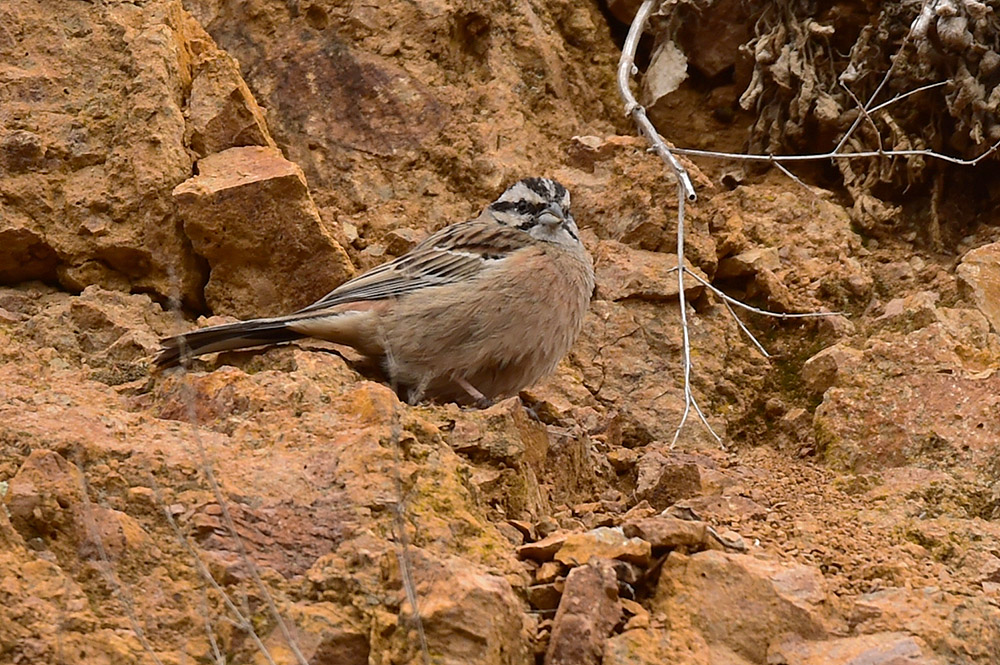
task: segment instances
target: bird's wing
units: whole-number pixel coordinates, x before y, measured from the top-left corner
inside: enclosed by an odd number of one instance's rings
[[[444,228],[423,241],[406,254],[373,269],[343,284],[316,302],[303,309],[299,313],[309,312],[348,302],[388,299],[420,289],[474,279],[486,268],[495,267],[520,249],[537,243],[530,235],[520,230],[490,221],[473,220]]]

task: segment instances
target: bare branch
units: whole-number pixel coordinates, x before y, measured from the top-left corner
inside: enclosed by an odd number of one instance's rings
[[[685,211],[685,200],[683,186],[679,181],[678,188],[677,258],[677,271],[679,295],[679,303],[682,329],[683,347],[683,364],[685,407],[684,413],[674,435],[671,446],[672,448],[675,444],[693,406],[702,422],[719,444],[725,450],[721,437],[716,433],[707,420],[694,398],[690,378],[692,365],[690,354],[690,347],[689,330],[686,307],[686,297],[684,289],[684,275],[689,272],[685,267],[685,233],[684,229]]]
[[[809,318],[843,315],[843,312],[822,312],[788,313],[774,312],[757,308],[742,302],[728,295],[697,274],[690,271],[685,271],[703,285],[725,301],[732,304],[754,313],[775,318],[784,319]]]
[[[205,565],[198,553],[180,528],[164,501],[158,484],[154,475],[150,472],[150,480],[155,499],[175,536],[191,557],[201,578],[219,594],[227,608],[235,616],[235,621],[226,616],[225,619],[248,634],[269,665],[276,665],[274,660],[256,632],[251,621],[236,605],[225,590],[219,585]]]
[[[147,638],[138,620],[132,596],[128,590],[118,579],[106,550],[100,531],[93,517],[93,506],[89,494],[89,486],[82,466],[78,461],[74,461],[74,465],[79,473],[82,495],[83,511],[82,515],[86,532],[95,545],[102,564],[99,568],[112,591],[123,607],[131,628],[144,649],[156,665],[164,665],[160,659]]]
[[[406,529],[405,508],[405,497],[400,469],[401,461],[400,449],[402,428],[398,406],[393,411],[391,438],[394,460],[394,477],[397,493],[397,501],[393,508],[396,551],[405,592],[413,613],[413,620],[417,633],[424,665],[430,665],[431,661],[427,639],[419,609],[418,598],[412,572],[412,567],[409,555],[409,541]]]
[[[942,154],[931,150],[922,149],[867,151],[848,153],[838,153],[832,152],[819,154],[787,155],[731,153],[684,148],[672,148],[673,152],[687,156],[705,157],[745,161],[789,162],[810,161],[829,159],[852,159],[872,157],[920,156],[940,160],[958,165],[974,166],[995,152],[1000,148],[1000,141],[996,141],[985,153],[968,160]]]
[[[770,355],[763,346],[749,330],[736,313],[728,301],[723,300],[723,303],[739,327],[751,341],[758,350],[765,358],[770,359]]]
[[[647,138],[653,149],[674,172],[680,185],[681,197],[693,202],[697,197],[689,175],[684,167],[673,155],[648,118],[645,109],[637,101],[630,90],[629,79],[637,71],[634,63],[635,53],[646,22],[654,5],[660,0],[644,0],[636,14],[623,47],[618,69],[617,79],[620,93],[625,102],[625,114],[631,116],[642,134]]]
[[[868,103],[861,107],[864,114],[857,117],[834,149],[833,153],[839,153],[870,110],[868,108],[878,96],[890,78],[906,46],[914,35],[919,36],[925,35],[932,16],[933,5],[937,4],[937,0],[924,0],[921,10],[912,22],[909,30],[896,54],[892,57],[890,65],[882,79],[870,97]]]

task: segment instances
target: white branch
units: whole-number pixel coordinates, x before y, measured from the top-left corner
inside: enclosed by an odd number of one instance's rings
[[[684,167],[673,155],[648,118],[645,109],[637,101],[631,91],[629,82],[632,75],[637,72],[634,62],[635,53],[646,23],[653,7],[660,0],[644,0],[634,19],[623,47],[618,69],[617,79],[620,93],[625,102],[625,113],[633,118],[640,131],[651,143],[652,148],[673,171],[678,179],[683,198],[693,202],[697,197],[689,175]]]

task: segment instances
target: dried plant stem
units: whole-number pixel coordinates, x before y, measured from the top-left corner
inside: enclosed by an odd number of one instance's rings
[[[650,121],[644,109],[631,93],[629,81],[636,71],[634,61],[636,50],[646,22],[654,6],[660,0],[645,0],[639,8],[631,26],[623,47],[618,69],[617,78],[620,93],[625,101],[625,114],[631,116],[641,132],[651,144],[652,148],[672,170],[678,178],[680,197],[692,202],[696,200],[697,196],[689,175],[681,163],[675,158]]]
[[[672,439],[671,447],[675,446],[681,431],[693,407],[703,424],[724,450],[725,447],[720,436],[713,429],[694,398],[690,380],[691,368],[689,329],[687,317],[684,275],[689,271],[685,268],[684,229],[684,221],[685,199],[683,195],[683,187],[679,182],[678,187],[677,261],[677,266],[679,305],[682,324],[685,409]]]
[[[669,148],[649,120],[644,108],[638,103],[630,89],[630,77],[636,73],[634,60],[638,43],[653,8],[661,0],[644,0],[637,11],[622,49],[617,74],[619,92],[624,102],[626,115],[632,116],[640,132],[650,141],[651,148],[674,172],[678,181],[677,270],[683,346],[682,353],[685,407],[671,444],[675,445],[681,431],[693,409],[712,436],[725,448],[720,437],[711,426],[694,397],[691,384],[691,372],[692,368],[689,327],[686,308],[684,276],[689,273],[699,282],[721,298],[741,329],[765,357],[769,357],[763,346],[736,315],[731,304],[760,314],[780,318],[800,318],[832,315],[826,312],[794,314],[775,313],[752,307],[725,294],[705,280],[685,268],[684,230],[685,226],[685,201],[696,201],[696,195],[688,173],[672,153],[688,155],[745,160],[761,160],[771,162],[792,179],[808,189],[804,183],[779,162],[786,161],[803,161],[807,159],[842,158],[856,158],[867,156],[863,153],[841,154],[836,153],[846,140],[846,137],[831,154],[806,156],[742,155],[718,152]],[[880,149],[870,156],[920,154],[948,160],[953,159],[924,150],[885,151]],[[863,117],[871,119],[869,109],[862,107],[862,114],[848,132],[852,132]],[[884,79],[871,99],[880,92],[885,83]],[[901,99],[919,90],[896,97]]]
[[[396,551],[402,580],[407,599],[413,611],[413,622],[417,632],[424,665],[430,665],[431,661],[427,640],[419,609],[418,598],[412,572],[412,566],[409,554],[409,541],[406,528],[405,507],[405,493],[400,470],[401,464],[400,450],[402,429],[398,407],[393,412],[391,442],[394,458],[394,478],[397,494],[397,499],[393,509]]]
[[[250,638],[269,665],[276,665],[269,652],[256,632],[249,618],[238,608],[229,595],[218,583],[207,568],[196,550],[175,520],[168,507],[163,500],[159,485],[151,472],[150,481],[156,503],[160,508],[176,538],[192,558],[196,569],[203,581],[219,594],[227,608],[235,618],[235,625],[248,634]]]
[[[227,529],[236,545],[238,554],[246,566],[251,577],[268,607],[271,617],[281,632],[289,648],[300,665],[308,665],[307,660],[301,652],[295,640],[279,612],[272,596],[260,576],[258,568],[247,550],[231,516],[227,501],[214,475],[213,464],[208,455],[206,447],[201,437],[195,407],[193,390],[187,381],[182,381],[181,388],[184,405],[205,478],[214,495]],[[182,338],[180,353],[183,369],[191,357],[191,352]],[[264,645],[257,639],[256,642],[262,650]]]
[[[213,466],[201,437],[194,405],[194,396],[189,383],[185,381],[182,385],[183,395],[189,421],[202,466],[202,470],[220,508],[224,524],[232,537],[241,560],[245,563],[252,579],[265,600],[272,618],[279,628],[287,644],[300,665],[308,665],[308,661],[301,652],[296,642],[279,612],[272,596],[261,578],[257,567],[238,532],[228,507],[228,503],[214,475]]]
[[[872,109],[866,108],[872,104],[889,80],[899,60],[903,49],[912,38],[914,34],[921,34],[926,30],[919,27],[927,24],[931,18],[931,11],[937,0],[925,0],[922,5],[921,10],[911,23],[910,28],[895,56],[891,58],[891,63],[882,79],[870,97],[867,105],[862,105],[846,86],[843,86],[857,103],[861,112],[835,147],[832,153],[839,154],[862,121],[866,118],[870,120],[869,113]],[[875,133],[880,135],[876,126]]]
[[[204,620],[205,628],[205,632],[209,640],[213,655],[216,665],[225,665],[225,659],[222,655],[218,643],[210,618],[210,614],[207,590],[204,586],[201,587],[202,595],[202,616]]]
[[[144,649],[156,665],[163,665],[160,659],[147,638],[138,620],[132,596],[128,590],[118,579],[105,547],[99,530],[93,518],[93,505],[89,496],[89,486],[82,465],[78,462],[73,462],[80,475],[80,483],[82,492],[83,516],[86,532],[95,544],[100,558],[103,565],[99,567],[114,595],[119,601],[123,607],[131,628]]]
[[[774,163],[781,163],[811,161],[830,159],[854,159],[876,157],[892,157],[919,156],[935,159],[962,166],[974,166],[996,152],[1000,145],[1000,140],[983,153],[972,159],[963,159],[943,154],[927,149],[916,149],[854,152],[850,153],[819,153],[795,155],[774,155],[769,153],[757,154],[743,154],[685,148],[670,148],[674,153],[687,156],[715,158],[742,161],[762,161]]]

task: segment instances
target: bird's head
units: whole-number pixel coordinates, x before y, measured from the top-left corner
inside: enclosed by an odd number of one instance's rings
[[[563,245],[575,246],[580,244],[579,231],[570,210],[570,195],[564,186],[554,180],[538,177],[522,179],[511,186],[486,209],[496,222],[522,230],[538,240]]]

